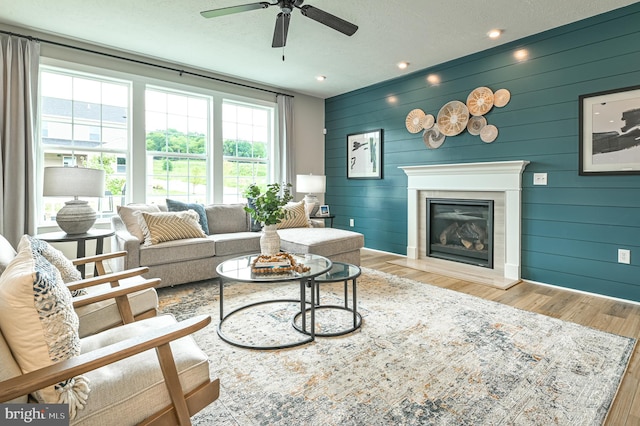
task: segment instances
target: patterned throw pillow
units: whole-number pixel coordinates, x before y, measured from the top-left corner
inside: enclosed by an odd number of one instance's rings
[[[185,203],[180,201],[174,200],[166,199],[167,208],[169,212],[177,212],[190,210],[194,210],[199,216],[199,222],[202,228],[203,232],[207,235],[209,234],[209,229],[207,215],[204,207],[202,204],[194,203]]]
[[[188,210],[183,212],[163,212],[155,213],[137,212],[140,226],[145,236],[143,245],[148,246],[167,241],[177,240],[189,238],[202,238],[206,237],[198,221],[198,214],[192,210]]]
[[[277,229],[309,227],[309,223],[307,215],[305,209],[305,204],[303,199],[299,202],[289,203],[285,206],[285,218],[277,225]]]
[[[78,333],[78,318],[73,308],[71,294],[63,282],[59,271],[39,253],[39,249],[32,245],[28,236],[23,236],[18,247],[18,253],[0,277],[0,327],[16,361],[24,373],[39,369],[76,356],[80,353],[81,348]],[[79,375],[35,392],[32,396],[40,403],[69,403],[70,416],[74,419],[76,410],[84,408],[90,390],[85,376]]]
[[[128,231],[139,240],[141,244],[143,243],[145,238],[139,224],[138,218],[134,213],[139,211],[154,212],[161,212],[158,206],[154,204],[130,204],[126,206],[118,206],[117,211]]]
[[[61,251],[55,248],[48,243],[31,236],[27,236],[33,248],[46,258],[51,264],[57,268],[60,273],[64,283],[68,283],[80,280],[82,279],[82,275],[69,259],[67,259]],[[71,291],[73,297],[79,296],[88,294],[85,289]]]

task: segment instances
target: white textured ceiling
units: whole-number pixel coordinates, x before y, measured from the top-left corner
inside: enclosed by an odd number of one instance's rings
[[[293,10],[283,62],[283,50],[270,48],[276,16],[279,11],[278,6],[210,19],[201,18],[200,11],[248,3],[253,0],[88,0],[0,0],[0,23],[41,31],[166,60],[177,65],[185,65],[322,98],[330,97],[425,68],[611,10],[635,3],[631,0],[448,0],[439,2],[422,0],[308,0],[304,2],[358,25],[359,29],[351,38],[301,15],[299,10]],[[485,33],[492,28],[504,29],[504,36],[497,41],[490,40]],[[402,72],[395,65],[401,61],[408,61],[411,66]],[[315,80],[316,75],[324,75],[328,78],[321,83]]]

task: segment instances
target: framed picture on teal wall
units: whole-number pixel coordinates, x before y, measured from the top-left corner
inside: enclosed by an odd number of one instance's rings
[[[347,135],[347,179],[382,179],[382,159],[383,129],[378,129],[359,133]]]
[[[579,175],[626,174],[640,174],[640,86],[635,86],[583,95],[579,96],[580,144],[580,156]]]

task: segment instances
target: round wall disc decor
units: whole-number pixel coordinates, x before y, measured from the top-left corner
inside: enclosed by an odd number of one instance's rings
[[[427,114],[422,118],[421,122],[423,130],[428,130],[432,128],[434,124],[435,120],[434,116],[431,114]]]
[[[510,100],[510,92],[506,89],[500,89],[495,92],[494,97],[494,105],[497,107],[504,107]]]
[[[444,143],[446,136],[441,133],[437,125],[435,125],[430,129],[423,131],[423,140],[426,146],[430,149],[436,149],[440,147]]]
[[[492,142],[497,138],[498,134],[498,130],[496,126],[492,125],[485,125],[480,132],[480,137],[482,141],[486,143],[490,143]]]
[[[437,117],[437,124],[440,131],[442,133],[446,136],[454,136],[460,133],[465,129],[469,119],[469,111],[466,105],[459,101],[451,101],[444,105],[440,110]]]
[[[479,135],[482,129],[487,123],[486,118],[482,116],[474,116],[469,119],[469,121],[467,125],[467,129],[470,134],[475,136]]]
[[[424,111],[420,109],[414,109],[409,112],[406,118],[406,122],[405,122],[407,130],[411,133],[417,133],[423,130],[422,124],[422,120],[425,115]]]
[[[466,104],[471,114],[475,116],[485,115],[492,107],[494,103],[494,95],[492,91],[487,87],[478,87],[471,92],[468,96]]]

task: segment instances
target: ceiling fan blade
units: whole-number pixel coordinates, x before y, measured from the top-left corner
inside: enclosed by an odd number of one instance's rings
[[[222,8],[205,11],[200,13],[203,17],[207,18],[211,18],[253,10],[258,9],[268,8],[271,4],[267,2],[259,2],[255,3],[241,5]]]
[[[315,7],[308,5],[300,7],[302,15],[303,15],[338,31],[348,36],[352,35],[358,30],[358,26]]]
[[[291,14],[287,13],[280,12],[277,16],[277,18],[273,36],[272,46],[273,48],[282,47],[286,46],[286,42]]]

